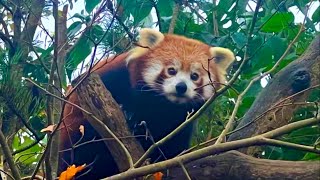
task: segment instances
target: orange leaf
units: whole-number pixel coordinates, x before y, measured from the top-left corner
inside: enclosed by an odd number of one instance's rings
[[[154,178],[154,180],[162,180],[163,174],[162,172],[157,172],[153,174]]]
[[[53,132],[54,129],[56,125],[50,125],[40,131],[41,132],[51,132],[49,133]]]
[[[86,164],[84,164],[84,165],[76,167],[75,165],[69,166],[66,171],[64,171],[60,174],[59,179],[60,180],[73,180],[75,175],[79,172],[85,168]]]
[[[79,130],[82,135],[83,137],[84,135],[84,133],[85,129],[83,125],[80,125]]]

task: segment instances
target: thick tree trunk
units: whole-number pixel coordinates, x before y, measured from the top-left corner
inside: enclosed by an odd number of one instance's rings
[[[302,91],[308,88],[319,84],[320,60],[320,36],[317,36],[303,55],[297,60],[293,62],[276,74],[272,79],[266,88],[263,89],[252,106],[245,115],[239,124],[236,129],[245,126],[246,127],[231,135],[227,140],[230,141],[246,138],[269,131],[287,124],[293,118],[293,113],[299,105],[282,106],[280,105],[291,103],[305,102],[308,95],[309,95],[310,91]],[[255,154],[259,150],[255,148],[241,149],[241,151],[250,154]],[[289,99],[288,97],[296,93],[300,94]],[[272,108],[275,106],[280,106],[277,108]]]
[[[219,155],[205,158],[189,163],[185,166],[187,170],[189,175],[192,179],[203,180],[215,179],[216,180],[253,180],[257,179],[262,180],[278,180],[283,179],[290,180],[288,179],[305,180],[315,180],[320,179],[320,166],[319,162],[313,161],[314,162],[296,161],[290,161],[270,160],[254,158],[236,151],[231,151]],[[174,168],[169,171],[169,177],[164,179],[184,179],[185,175],[181,169],[182,168]]]

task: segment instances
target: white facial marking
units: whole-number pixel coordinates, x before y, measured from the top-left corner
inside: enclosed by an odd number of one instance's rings
[[[196,86],[192,81],[190,78],[190,74],[185,72],[178,71],[178,73],[174,76],[171,77],[164,80],[163,85],[163,90],[167,98],[171,101],[178,103],[185,103],[189,101],[195,97],[196,93],[194,90],[196,87]],[[187,88],[186,92],[185,92],[183,97],[178,97],[176,91],[176,85],[181,82],[183,82],[186,84]]]
[[[210,85],[210,80],[208,76],[209,75],[206,75],[203,80],[203,85],[207,85],[203,87],[203,96],[206,101],[208,99],[213,95],[214,91],[214,87],[213,87],[211,83]],[[211,80],[214,81],[214,79]]]
[[[214,91],[214,87],[210,84],[210,80],[208,75],[199,78],[203,78],[203,84],[199,86],[207,85],[203,87],[203,93],[199,94],[197,90],[194,90],[199,87],[190,78],[191,73],[196,73],[200,74],[199,72],[202,67],[201,63],[193,63],[190,68],[191,72],[186,72],[180,71],[181,66],[181,62],[177,60],[173,60],[172,66],[177,70],[177,74],[167,78],[165,78],[162,85],[164,94],[167,99],[172,102],[181,104],[189,102],[194,99],[207,100],[213,95]],[[143,80],[147,83],[150,88],[156,88],[156,83],[157,79],[163,70],[167,70],[165,66],[159,61],[154,61],[149,63],[147,69],[143,73]],[[187,89],[183,96],[178,96],[176,86],[179,82],[183,82],[187,85]],[[210,78],[214,81],[214,77]]]
[[[158,77],[162,71],[164,67],[163,68],[163,64],[159,61],[155,61],[155,62],[150,63],[148,67],[143,73],[143,78],[144,80],[149,86],[154,88],[155,87],[155,83]]]

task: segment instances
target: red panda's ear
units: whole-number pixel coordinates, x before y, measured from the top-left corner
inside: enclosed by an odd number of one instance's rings
[[[222,70],[226,70],[235,59],[235,57],[232,51],[226,48],[218,47],[211,47],[210,50],[209,49],[211,55],[214,59],[216,63]]]
[[[144,28],[139,31],[140,36],[138,44],[145,47],[152,48],[160,43],[164,39],[164,35],[160,32],[156,30],[148,28]]]
[[[145,29],[141,29],[139,33],[140,35],[140,37],[136,47],[131,50],[127,59],[127,63],[129,63],[130,60],[138,58],[145,54],[151,49],[153,48],[161,42],[163,41],[164,37],[164,35],[160,32],[156,30],[148,28],[143,28]]]

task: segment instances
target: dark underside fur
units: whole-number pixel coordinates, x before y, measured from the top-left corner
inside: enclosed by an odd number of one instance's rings
[[[146,135],[146,127],[139,125],[141,121],[145,121],[147,127],[156,142],[171,132],[185,120],[188,111],[190,112],[192,109],[197,110],[201,104],[196,107],[189,105],[179,105],[170,102],[163,97],[154,92],[139,91],[140,87],[135,88],[138,90],[132,90],[128,79],[129,75],[126,68],[120,68],[122,69],[113,70],[106,73],[101,76],[104,83],[115,99],[122,107],[127,117],[128,124],[134,135]],[[91,168],[79,175],[77,179],[98,179],[118,173],[115,163],[110,153],[103,142],[96,142],[74,149],[74,155],[73,164],[80,165],[86,163],[95,162],[89,167]],[[165,159],[174,157],[184,150],[188,148],[192,133],[193,125],[190,125],[167,142],[160,148],[164,156],[162,156],[159,150],[153,153],[151,157],[152,161],[160,161]],[[80,143],[92,140],[94,137],[99,140],[99,136],[90,125],[88,122],[84,124],[86,132],[85,136]],[[140,137],[139,140],[145,150],[149,148],[152,143],[151,138]],[[71,162],[71,153],[63,153],[64,161]]]

